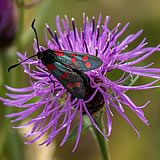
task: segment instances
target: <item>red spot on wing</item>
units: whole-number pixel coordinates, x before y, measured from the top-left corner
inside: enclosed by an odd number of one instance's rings
[[[62,79],[67,77],[67,72],[65,72],[61,75],[63,76],[59,76],[58,79],[61,80],[62,80]]]
[[[91,66],[90,62],[86,62],[85,64],[86,68],[90,68]]]
[[[70,81],[67,86],[67,88],[71,89],[72,87],[72,83]]]
[[[67,68],[70,68],[68,65],[64,64]]]
[[[69,89],[75,88],[79,88],[81,84],[82,83],[78,82],[73,83],[69,82],[67,86]]]
[[[62,80],[62,77],[60,76],[57,78],[60,80]]]
[[[71,61],[73,64],[76,60],[76,58],[74,56],[72,59],[71,57]]]
[[[73,53],[70,55],[75,56],[78,54]]]
[[[88,59],[87,55],[86,57],[85,55],[82,59],[82,61],[87,61]]]
[[[75,82],[73,85],[73,87],[80,87],[80,82]]]
[[[56,50],[55,52],[56,55],[61,56],[65,55],[62,53],[64,52],[60,52],[62,50]],[[58,51],[57,53],[56,51],[57,51]]]
[[[51,72],[51,70],[55,70],[55,69],[54,65],[50,64],[49,63],[47,67]]]
[[[62,74],[62,78],[66,78],[67,76],[67,72],[65,72]]]

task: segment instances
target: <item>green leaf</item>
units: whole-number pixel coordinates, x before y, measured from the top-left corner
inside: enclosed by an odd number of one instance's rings
[[[83,118],[82,127],[81,131],[81,135],[91,127],[93,127],[93,125],[87,115],[84,115]],[[79,124],[77,124],[72,130],[67,138],[66,142],[70,142],[76,139],[77,135],[78,128]]]

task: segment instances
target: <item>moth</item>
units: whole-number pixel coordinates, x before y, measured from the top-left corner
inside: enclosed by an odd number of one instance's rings
[[[77,98],[82,99],[85,97],[85,88],[86,86],[90,86],[90,80],[88,76],[84,72],[96,69],[100,67],[103,63],[101,59],[96,56],[90,55],[88,54],[75,52],[63,50],[58,50],[48,49],[41,51],[39,45],[37,32],[34,26],[35,20],[36,19],[34,19],[31,26],[34,31],[36,37],[38,52],[34,55],[18,63],[13,65],[8,68],[8,72],[13,68],[33,57],[37,56],[37,57],[48,70],[50,72],[50,76],[52,74],[63,86],[72,96]]]

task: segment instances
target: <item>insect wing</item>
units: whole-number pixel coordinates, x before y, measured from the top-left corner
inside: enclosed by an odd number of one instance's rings
[[[62,63],[70,66],[71,68],[76,69],[82,71],[88,71],[96,69],[100,67],[103,63],[103,61],[99,58],[95,56],[87,54],[74,52],[68,51],[63,51],[55,50],[55,54],[57,55],[56,58],[57,56],[57,61],[61,62]]]
[[[66,90],[72,94],[72,96],[76,97],[80,99],[83,99],[85,95],[85,89],[84,85],[83,80],[80,76],[80,75],[75,72],[73,72],[69,66],[66,66],[56,61],[52,64],[48,64],[47,67],[49,70],[58,81],[63,85]]]

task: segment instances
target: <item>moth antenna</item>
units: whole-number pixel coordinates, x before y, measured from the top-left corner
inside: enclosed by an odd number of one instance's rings
[[[33,57],[37,56],[37,54],[35,55],[33,55],[26,59],[16,64],[12,65],[8,68],[8,72],[10,72],[10,70],[16,67],[29,59],[31,59]],[[38,51],[40,52],[39,44],[38,40],[38,36],[35,28],[34,25],[36,19],[34,19],[31,25],[31,26],[34,31],[36,38]]]
[[[37,54],[35,55],[33,55],[22,61],[16,64],[12,65],[8,68],[8,72],[10,72],[10,70],[16,67],[22,63],[28,60],[28,59],[32,59],[30,58],[37,56]]]
[[[34,31],[36,38],[38,51],[40,52],[39,44],[37,32],[35,27],[34,26],[35,20],[37,19],[34,19],[31,26]]]

